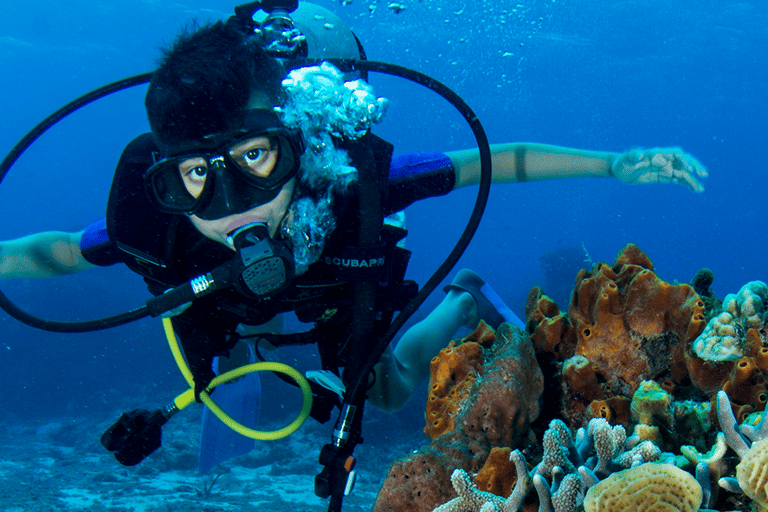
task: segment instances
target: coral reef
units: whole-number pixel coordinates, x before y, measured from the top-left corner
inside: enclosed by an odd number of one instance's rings
[[[636,438],[627,438],[624,428],[620,426],[613,427],[603,418],[591,420],[587,429],[580,428],[574,440],[568,427],[561,420],[553,420],[544,435],[543,443],[544,453],[541,461],[529,475],[524,455],[518,450],[511,452],[510,459],[515,464],[516,483],[507,498],[481,491],[464,470],[456,470],[450,478],[458,497],[437,508],[433,512],[517,512],[522,510],[524,500],[532,481],[537,492],[540,512],[573,512],[581,501],[585,490],[613,472],[643,464],[657,459],[661,451],[648,441],[641,442]]]
[[[505,323],[494,342],[487,333],[453,343],[432,362],[426,432],[432,443],[393,464],[377,500],[374,511],[497,512],[550,512],[654,510],[697,511],[731,510],[768,512],[768,415],[764,411],[768,398],[768,285],[753,281],[725,299],[720,310],[711,288],[713,274],[702,268],[690,285],[665,283],[654,274],[651,260],[632,244],[622,249],[611,266],[601,262],[589,272],[580,270],[566,313],[538,287],[531,290],[526,303],[526,326],[530,339]],[[496,363],[508,346],[515,347],[512,368],[499,369]],[[537,360],[548,377],[545,383],[531,355],[535,346]],[[520,395],[530,383],[536,388],[532,395]],[[543,388],[545,409],[540,411],[539,394]],[[525,432],[541,411],[541,417]]]
[[[757,425],[752,425],[745,423],[740,426],[733,412],[731,402],[725,391],[719,391],[717,395],[717,407],[718,419],[722,429],[724,437],[729,446],[735,451],[741,460],[736,468],[736,478],[730,477],[720,478],[718,482],[721,487],[732,492],[743,493],[756,503],[762,511],[768,510],[768,415],[764,414]]]
[[[584,501],[585,512],[633,512],[643,510],[673,510],[679,512],[696,512],[702,502],[702,489],[695,479],[688,473],[672,465],[647,463],[614,474],[593,486],[587,491]]]
[[[526,324],[538,351],[551,354],[561,364],[562,404],[558,416],[564,418],[573,426],[582,426],[596,413],[601,415],[613,413],[613,421],[619,421],[620,401],[613,401],[614,410],[607,404],[590,405],[595,401],[606,401],[619,395],[629,400],[644,380],[667,381],[671,387],[684,382],[689,374],[686,364],[688,344],[704,330],[704,303],[690,285],[672,285],[655,276],[650,259],[636,246],[629,244],[617,256],[612,266],[601,262],[590,272],[582,270],[577,277],[567,314],[563,314],[556,305],[536,287],[530,292],[526,305]]]
[[[453,416],[454,429],[435,438],[430,444],[394,462],[385,478],[373,509],[377,512],[392,511],[428,511],[456,496],[449,478],[455,467],[474,474],[480,470],[494,447],[514,448],[528,437],[530,423],[538,417],[541,405],[540,400],[543,387],[543,375],[536,360],[533,347],[528,336],[509,323],[500,325],[492,344],[486,335],[476,332],[454,345],[454,351],[466,343],[476,341],[482,347],[484,363]],[[432,379],[446,377],[438,363]],[[431,390],[436,383],[433,379],[430,383]],[[478,336],[485,341],[477,341]]]

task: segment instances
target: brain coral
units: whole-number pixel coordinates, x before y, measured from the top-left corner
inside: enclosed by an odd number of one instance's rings
[[[586,494],[584,501],[585,512],[694,512],[698,510],[703,498],[701,487],[690,474],[672,465],[664,464],[646,463],[635,467],[613,474],[590,488]]]
[[[764,507],[768,507],[768,473],[765,468],[768,468],[768,438],[752,444],[749,450],[737,466],[737,477],[739,485],[746,495]]]
[[[693,344],[693,350],[698,357],[709,362],[735,361],[744,356],[751,356],[755,349],[748,335],[751,329],[764,329],[766,304],[768,304],[768,285],[761,281],[753,281],[744,285],[737,294],[728,294],[724,300],[723,305],[724,311],[710,320],[703,331],[696,339]]]

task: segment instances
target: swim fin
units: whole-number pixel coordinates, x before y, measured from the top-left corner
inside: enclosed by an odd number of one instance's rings
[[[206,472],[229,459],[246,454],[254,448],[254,440],[238,433],[229,428],[206,407],[203,409],[198,468],[201,474]],[[253,372],[233,382],[220,385],[212,393],[212,399],[228,414],[234,419],[245,426],[256,429],[258,422],[261,393],[260,379],[257,372]],[[218,374],[223,362],[218,357],[214,359],[214,371]],[[250,347],[244,344],[247,348],[248,361],[252,363],[255,359]],[[237,367],[245,363],[245,353],[242,358]]]

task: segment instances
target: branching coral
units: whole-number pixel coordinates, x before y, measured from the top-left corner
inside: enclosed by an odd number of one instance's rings
[[[725,438],[728,444],[738,455],[741,460],[736,469],[737,477],[724,477],[719,480],[719,485],[728,491],[743,493],[762,507],[762,510],[768,510],[768,444],[768,415],[764,414],[758,425],[743,424],[739,425],[733,413],[733,408],[726,392],[721,390],[717,396],[717,406],[718,418]]]
[[[434,512],[518,512],[532,481],[537,491],[539,502],[539,512],[572,512],[582,499],[585,489],[613,472],[632,467],[655,460],[660,456],[660,450],[648,441],[641,442],[634,436],[628,438],[622,425],[613,427],[603,418],[590,420],[588,427],[579,429],[574,439],[565,423],[560,420],[553,420],[544,435],[543,444],[544,452],[542,460],[529,475],[526,467],[525,458],[519,450],[512,451],[509,459],[515,462],[517,481],[511,495],[506,499],[481,491],[473,484],[470,476],[463,470],[454,471],[451,480],[458,497],[437,508]]]

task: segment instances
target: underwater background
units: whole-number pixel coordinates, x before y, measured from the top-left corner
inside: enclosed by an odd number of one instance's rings
[[[716,276],[712,289],[721,298],[751,280],[768,280],[764,212],[768,181],[765,151],[768,128],[768,11],[756,0],[739,2],[643,0],[633,1],[542,0],[530,1],[402,0],[402,10],[382,1],[341,3],[315,0],[340,15],[362,40],[369,59],[397,63],[431,75],[456,91],[475,110],[492,143],[526,141],[619,152],[635,147],[680,146],[697,157],[710,171],[705,193],[695,194],[679,185],[627,186],[615,180],[581,179],[493,186],[486,213],[474,240],[454,271],[467,266],[481,274],[521,318],[528,289],[538,284],[564,309],[578,269],[601,261],[612,262],[619,249],[633,242],[652,259],[657,275],[667,281],[689,282],[699,268],[708,266]],[[224,19],[235,5],[221,0],[173,2],[131,0],[127,2],[45,1],[5,3],[0,23],[0,62],[4,76],[0,101],[0,153],[5,154],[29,129],[61,105],[105,83],[153,69],[159,47],[190,22]],[[5,420],[40,423],[78,415],[94,418],[93,438],[101,434],[97,422],[111,422],[121,409],[160,407],[184,389],[156,319],[95,333],[66,335],[33,330],[2,313],[0,317],[0,402]],[[89,105],[49,131],[25,153],[0,186],[0,240],[46,230],[76,231],[104,215],[112,173],[124,144],[148,129],[143,110],[144,87],[137,87]],[[117,266],[49,280],[10,280],[0,284],[2,290],[27,311],[56,320],[91,319],[137,307],[149,296],[140,278]],[[395,144],[396,152],[468,148],[474,143],[465,122],[440,97],[402,80],[376,75],[370,79],[378,94],[391,100],[388,117],[375,131]],[[408,208],[408,247],[414,252],[408,274],[422,285],[454,245],[468,217],[477,190],[473,186]],[[376,411],[366,444],[422,436],[424,392],[389,421]],[[280,420],[292,405],[281,406],[280,385],[267,383],[264,400],[279,406],[264,411],[265,420]],[[285,362],[309,369],[314,361],[312,353],[292,351],[279,356]],[[419,319],[442,298],[438,290],[413,318]]]

